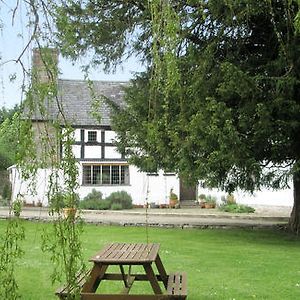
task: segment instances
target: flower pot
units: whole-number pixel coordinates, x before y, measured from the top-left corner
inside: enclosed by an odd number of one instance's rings
[[[215,204],[213,203],[205,203],[205,208],[210,209],[215,208]]]
[[[63,210],[65,218],[75,219],[76,214],[77,210],[76,208],[63,208]]]
[[[169,199],[169,207],[171,208],[175,208],[178,202],[178,200],[173,199]]]
[[[167,204],[160,204],[159,207],[160,208],[162,209],[167,208]]]
[[[199,203],[200,207],[201,208],[205,208],[205,204],[207,204],[203,201],[202,201]]]

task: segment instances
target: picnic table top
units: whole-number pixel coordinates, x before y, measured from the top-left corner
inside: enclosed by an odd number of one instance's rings
[[[99,252],[91,258],[90,257],[90,261],[95,263],[114,264],[136,264],[151,263],[155,261],[158,255],[159,247],[160,249],[160,244],[154,243],[112,243],[107,245]]]

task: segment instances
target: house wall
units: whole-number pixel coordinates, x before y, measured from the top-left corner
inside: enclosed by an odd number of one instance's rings
[[[42,162],[45,167],[51,164],[51,161],[55,161],[59,159],[60,146],[56,141],[56,134],[55,130],[53,126],[47,122],[43,121],[36,121],[32,123],[33,137],[34,139],[36,152],[37,154],[37,159]],[[53,157],[49,157],[49,153],[53,153]]]
[[[9,178],[12,185],[12,199],[14,200],[18,198],[22,199],[24,201],[28,204],[38,205],[36,204],[40,201],[44,207],[48,205],[47,193],[49,185],[49,177],[51,173],[50,169],[40,169],[37,171],[37,175],[34,181],[27,180],[23,180],[21,174],[18,169],[14,165],[8,169],[9,173]]]
[[[74,132],[74,139],[73,152],[78,161],[78,170],[79,174],[78,181],[79,187],[77,192],[82,200],[93,188],[102,192],[104,198],[116,191],[126,191],[132,196],[134,205],[142,205],[153,202],[157,204],[168,204],[168,199],[171,188],[179,196],[179,178],[175,175],[165,175],[162,170],[156,174],[148,174],[141,172],[135,167],[127,164],[127,162],[117,150],[113,143],[115,138],[115,133],[107,128],[76,128]],[[9,168],[13,191],[13,200],[20,193],[27,203],[33,203],[42,202],[44,206],[48,206],[47,194],[50,169],[39,169],[36,178],[36,193],[33,192],[28,181],[24,181],[15,167]],[[128,166],[129,170],[129,181],[122,184],[116,184],[112,185],[106,184],[85,184],[83,178],[83,167],[88,165],[107,166]],[[234,194],[238,203],[248,204],[292,206],[293,202],[293,193],[291,189],[282,190],[274,192],[265,189],[251,195],[238,191]],[[199,184],[198,191],[198,195],[203,193],[216,196],[219,202],[221,202],[221,196],[226,194],[216,189],[203,189]],[[97,139],[93,142],[88,141],[88,131],[96,131]],[[44,124],[39,124],[39,129],[36,125],[36,130],[40,131]]]
[[[149,203],[154,202],[157,204],[168,204],[168,197],[170,189],[173,188],[175,193],[178,193],[178,179],[174,176],[164,176],[162,172],[160,172],[159,176],[149,176],[145,173],[139,171],[136,167],[132,166],[129,167],[130,178],[130,182],[128,185],[120,186],[110,186],[106,185],[90,186],[84,186],[81,181],[82,175],[82,170],[80,165],[78,165],[79,175],[79,187],[77,192],[82,200],[93,189],[95,189],[102,192],[104,198],[108,196],[113,192],[120,191],[127,191],[131,196],[135,205],[143,205],[148,202]],[[51,173],[51,169],[39,169],[35,181],[35,186],[36,188],[34,193],[29,181],[23,180],[20,173],[15,166],[9,167],[10,179],[13,187],[12,194],[12,199],[16,199],[18,195],[28,204],[36,204],[40,201],[44,207],[48,205],[47,193],[49,186],[49,177]],[[63,182],[63,178],[61,174],[61,182]]]
[[[179,179],[175,176],[164,176],[162,171],[158,173],[158,176],[151,175],[149,176],[145,173],[140,171],[134,166],[129,166],[130,180],[130,184],[126,186],[84,186],[79,182],[78,194],[82,200],[93,188],[102,192],[104,197],[107,197],[110,193],[124,190],[132,196],[134,205],[143,205],[147,202],[149,203],[154,202],[157,204],[168,204],[168,197],[171,187],[178,196],[179,192]],[[14,166],[9,168],[10,180],[12,184],[12,199],[16,199],[17,195],[21,194],[26,203],[32,203],[37,204],[40,200],[44,207],[48,205],[47,195],[49,176],[51,171],[48,169],[39,169],[36,178],[36,192],[32,193],[29,182],[22,180],[21,175]],[[261,191],[255,192],[252,196],[241,191],[234,192],[234,195],[238,203],[252,205],[293,206],[293,193],[292,189],[287,189],[274,192],[265,189]],[[217,197],[218,202],[221,203],[221,197],[226,193],[216,189],[204,189],[199,186],[198,190],[198,194],[210,194]],[[79,173],[79,180],[81,177],[81,170]]]
[[[235,192],[233,194],[237,203],[248,205],[260,205],[283,206],[293,206],[293,189],[285,189],[274,191],[267,189],[263,189],[260,191],[255,191],[253,195],[249,193],[238,190]],[[226,196],[226,192],[216,189],[205,189],[200,186],[198,188],[198,195],[203,194],[215,196],[217,198],[217,202],[220,204],[222,203],[221,198],[222,196]]]

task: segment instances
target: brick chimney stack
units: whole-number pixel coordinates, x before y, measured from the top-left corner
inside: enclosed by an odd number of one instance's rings
[[[38,83],[46,83],[55,82],[57,81],[58,69],[58,50],[54,48],[34,48],[33,51],[32,66],[32,70],[33,80],[37,82]]]

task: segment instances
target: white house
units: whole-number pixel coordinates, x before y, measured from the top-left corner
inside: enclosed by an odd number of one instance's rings
[[[95,96],[100,100],[103,96],[110,99],[119,105],[123,104],[124,88],[129,82],[118,82],[94,81],[92,94],[87,81],[58,79],[57,83],[59,94],[59,99],[68,120],[74,129],[74,139],[73,152],[78,163],[79,175],[78,179],[79,187],[78,191],[80,198],[84,198],[93,189],[100,190],[106,198],[111,192],[123,190],[128,192],[132,197],[134,205],[143,205],[147,203],[165,204],[169,202],[168,198],[171,188],[178,195],[182,203],[187,200],[196,200],[198,193],[209,193],[219,197],[225,193],[215,190],[205,190],[198,187],[189,187],[175,174],[160,172],[153,174],[142,173],[134,166],[128,164],[126,157],[117,151],[114,141],[116,137],[115,132],[111,130],[109,105],[101,101],[98,109],[100,118],[100,122],[93,116],[93,108]],[[13,166],[9,168],[14,197],[21,193],[27,203],[40,202],[45,206],[48,204],[46,195],[48,184],[50,169],[39,169],[36,184],[36,195],[28,189],[28,182],[24,181],[16,168]],[[240,193],[236,193],[237,202],[253,204],[286,205],[292,205],[292,190],[277,192],[268,191],[258,192],[255,197]],[[33,67],[43,70],[43,64],[38,51],[34,51]],[[32,118],[33,126],[40,129],[46,121],[37,114]],[[58,110],[56,106],[49,107],[49,118],[57,118]],[[54,57],[57,61],[57,52],[53,51]],[[42,71],[40,76],[45,77]]]

